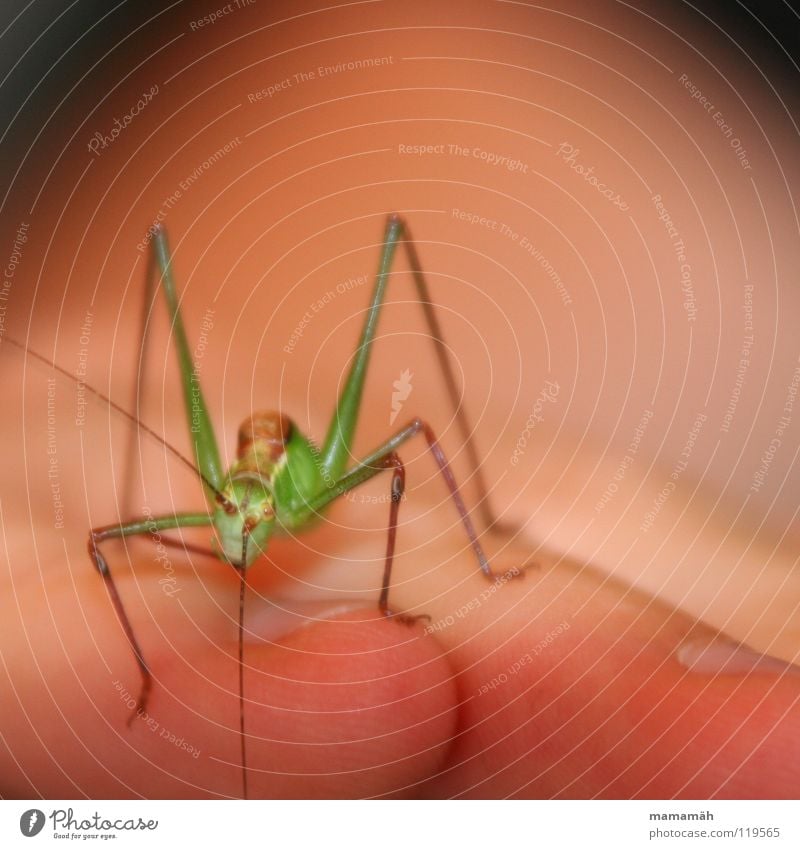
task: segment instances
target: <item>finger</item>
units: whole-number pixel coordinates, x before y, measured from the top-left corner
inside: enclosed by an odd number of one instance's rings
[[[245,649],[245,727],[250,797],[348,797],[413,795],[418,784],[440,768],[455,726],[455,691],[452,672],[435,640],[422,636],[422,628],[384,619],[371,606],[313,622],[280,637],[274,637],[274,615],[259,615],[251,602],[252,620]],[[192,617],[162,615],[164,640],[156,642],[149,633],[144,641],[155,684],[145,710],[128,727],[127,723],[140,689],[136,666],[111,617],[103,658],[110,668],[91,667],[72,650],[70,664],[43,677],[19,663],[13,688],[7,681],[3,691],[18,691],[26,709],[15,712],[7,727],[12,747],[1,753],[10,796],[173,797],[241,796],[243,788],[239,728],[238,644],[229,622],[205,615],[195,597]],[[34,695],[47,685],[51,692]]]
[[[454,676],[435,639],[424,635],[421,626],[389,622],[370,607],[296,631],[278,644],[258,654],[252,662],[256,672],[251,698],[262,703],[253,713],[247,730],[254,768],[262,770],[253,782],[259,794],[273,798],[415,796],[420,783],[440,769],[454,735],[456,715]]]
[[[791,674],[694,675],[678,662],[677,649],[688,642],[712,636],[686,616],[587,569],[542,561],[540,573],[506,585],[437,634],[460,668],[461,732],[452,750],[449,765],[425,790],[431,796],[613,797],[631,798],[792,797],[800,780],[798,733],[800,729],[800,679]],[[457,610],[465,610],[485,589],[472,580],[472,596],[462,592]]]
[[[285,798],[349,798],[414,795],[418,785],[441,767],[455,727],[455,690],[452,673],[435,640],[422,634],[422,628],[384,620],[371,608],[359,609],[331,619],[314,622],[277,640],[260,642],[250,639],[245,647],[245,736],[248,788],[250,797]],[[231,641],[226,652],[205,652],[173,677],[172,696],[155,697],[149,711],[161,725],[179,729],[200,753],[194,764],[185,759],[176,777],[194,790],[240,796],[242,785],[235,657],[237,646]],[[136,733],[143,748],[157,762],[164,757],[160,736],[146,733],[147,721]]]

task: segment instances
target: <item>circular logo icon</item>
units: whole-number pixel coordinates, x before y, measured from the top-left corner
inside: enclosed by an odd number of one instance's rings
[[[45,822],[45,815],[41,810],[35,809],[30,809],[23,813],[20,819],[20,829],[23,835],[30,837],[37,835],[43,829]]]

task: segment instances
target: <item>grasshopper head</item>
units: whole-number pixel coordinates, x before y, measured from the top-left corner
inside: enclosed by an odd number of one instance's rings
[[[265,552],[274,528],[275,517],[273,496],[263,477],[245,473],[232,478],[223,492],[224,500],[217,504],[214,515],[214,527],[216,532],[218,549],[225,559],[238,568],[248,567]]]
[[[232,565],[247,567],[265,551],[275,523],[273,480],[276,472],[286,460],[286,447],[293,430],[292,422],[279,412],[256,412],[242,424],[239,431],[236,461],[230,471],[229,482],[218,500],[213,522],[217,533],[219,551]]]

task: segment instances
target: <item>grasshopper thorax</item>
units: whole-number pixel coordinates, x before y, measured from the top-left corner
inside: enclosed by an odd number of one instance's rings
[[[285,461],[287,444],[292,434],[292,421],[278,412],[257,412],[242,423],[238,434],[237,457],[229,472],[227,485],[223,489],[214,514],[214,522],[219,550],[224,558],[239,568],[247,567],[264,552],[274,528],[275,514],[273,483],[275,474]]]
[[[255,453],[260,460],[268,465],[273,465],[279,461],[284,452],[292,432],[292,422],[288,417],[280,413],[271,411],[261,411],[255,413],[243,422],[239,429],[237,451],[238,464],[248,460],[248,456]]]

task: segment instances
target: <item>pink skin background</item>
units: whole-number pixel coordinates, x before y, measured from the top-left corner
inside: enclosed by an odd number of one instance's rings
[[[762,488],[748,495],[798,362],[797,223],[791,197],[798,178],[790,107],[753,66],[711,23],[650,3],[628,12],[612,4],[563,3],[553,13],[510,4],[454,5],[404,2],[313,11],[311,4],[258,3],[202,27],[191,26],[215,8],[202,2],[171,10],[119,48],[70,95],[35,144],[19,150],[20,167],[3,218],[8,254],[20,221],[30,223],[3,328],[74,373],[85,361],[87,382],[131,410],[147,251],[136,248],[160,209],[165,211],[191,346],[206,336],[196,362],[226,462],[232,460],[238,423],[254,409],[282,408],[310,436],[322,440],[365,313],[386,213],[402,211],[418,241],[491,490],[490,501],[511,530],[484,536],[497,571],[528,563],[524,578],[496,586],[483,579],[422,439],[404,446],[409,491],[402,506],[392,604],[398,610],[431,615],[433,629],[382,620],[376,610],[387,519],[388,476],[340,501],[306,536],[278,540],[248,574],[245,692],[251,795],[269,797],[797,797],[800,679],[793,673],[693,675],[675,659],[680,645],[724,633],[791,662],[797,655],[796,515],[798,427],[789,428]],[[85,554],[88,528],[151,513],[203,509],[198,481],[153,440],[91,398],[79,427],[76,386],[58,376],[48,410],[48,369],[3,345],[5,469],[2,486],[3,557],[0,788],[5,797],[223,797],[240,795],[236,575],[214,559],[170,549],[168,570],[148,538],[105,549],[154,676],[148,718],[126,726],[139,675],[102,583]],[[416,414],[432,422],[472,506],[477,493],[401,253],[381,321],[354,452],[361,456]],[[139,417],[186,454],[190,450],[165,309],[157,299]],[[638,529],[680,455],[699,410],[708,417],[668,507],[646,534]],[[756,343],[729,433],[719,431],[741,361],[746,281],[752,282]],[[686,245],[697,315],[692,322],[673,242],[652,200],[659,193]],[[604,509],[595,510],[646,409],[654,413],[618,492]],[[86,147],[95,132],[107,133],[155,83],[160,91],[99,156]],[[679,80],[683,73],[713,102],[748,150],[746,169],[717,122]],[[627,210],[609,201],[558,150],[564,144],[624,201]],[[392,386],[408,369],[412,389],[391,426]],[[525,426],[548,379],[560,388],[527,435]],[[378,67],[320,74],[318,68],[384,56]],[[56,457],[61,516],[54,503],[51,457]],[[207,547],[210,534],[193,530],[186,538]],[[546,265],[564,282],[567,305]]]

